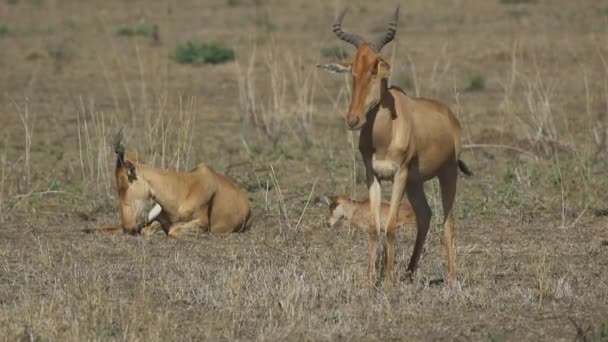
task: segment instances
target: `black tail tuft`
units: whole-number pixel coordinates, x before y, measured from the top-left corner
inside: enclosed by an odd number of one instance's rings
[[[472,176],[473,174],[473,173],[468,167],[462,160],[458,160],[458,166],[461,171],[466,175],[468,176]]]

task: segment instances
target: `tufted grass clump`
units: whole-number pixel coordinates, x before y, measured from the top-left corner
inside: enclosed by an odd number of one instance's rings
[[[235,53],[233,49],[216,43],[200,43],[188,41],[188,42],[182,44],[178,44],[174,52],[171,56],[171,58],[180,64],[191,64],[195,65],[204,64],[220,64],[235,60]]]

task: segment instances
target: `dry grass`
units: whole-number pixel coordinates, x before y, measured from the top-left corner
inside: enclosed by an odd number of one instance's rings
[[[346,193],[366,198],[362,164],[356,150],[356,137],[347,132],[342,116],[350,94],[346,79],[317,74],[316,64],[327,61],[320,50],[338,44],[330,26],[339,2],[218,0],[202,2],[86,1],[9,1],[0,5],[1,22],[12,30],[1,38],[0,61],[3,91],[0,97],[0,326],[4,340],[279,340],[387,340],[605,340],[608,333],[608,241],[606,155],[608,96],[608,45],[605,9],[591,1],[585,4],[564,1],[483,1],[447,2],[414,0],[404,4],[397,42],[384,52],[393,67],[392,81],[413,94],[441,98],[457,112],[464,129],[464,156],[476,176],[461,180],[457,202],[457,263],[462,290],[450,291],[442,284],[446,264],[437,224],[433,228],[414,283],[398,282],[393,290],[367,288],[364,277],[367,236],[347,229],[328,230],[322,219],[327,210],[314,200],[321,193]],[[249,191],[256,217],[253,230],[229,236],[200,235],[175,242],[160,234],[148,238],[84,235],[80,230],[114,223],[118,218],[112,178],[113,156],[106,139],[119,127],[125,127],[127,145],[136,148],[144,160],[160,166],[186,169],[200,161],[227,172]],[[222,65],[193,67],[177,65],[168,57],[178,42],[192,41],[220,42],[235,49],[238,61]],[[344,26],[369,34],[381,31],[393,3],[381,1],[382,6],[356,0]],[[116,29],[139,21],[158,24],[160,39],[116,36]],[[402,231],[397,240],[397,271],[405,271],[415,233]],[[436,183],[427,186],[431,205],[440,212]],[[474,79],[483,79],[483,86],[466,92]]]

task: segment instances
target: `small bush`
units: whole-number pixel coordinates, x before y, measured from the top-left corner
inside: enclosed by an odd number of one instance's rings
[[[522,4],[531,4],[536,3],[536,0],[500,0],[500,3],[505,5]]]
[[[214,43],[196,43],[190,41],[184,44],[178,44],[173,55],[170,55],[172,59],[181,64],[219,64],[235,60],[235,53],[233,49]]]
[[[0,36],[2,36],[9,35],[11,32],[10,28],[6,25],[2,24],[0,24]]]
[[[331,58],[344,59],[349,57],[347,52],[342,48],[335,46],[331,47],[322,47],[320,51],[322,56],[326,58]]]
[[[515,18],[519,18],[527,16],[531,15],[530,14],[530,12],[525,9],[515,9],[517,10],[512,10],[508,12],[508,15]]]
[[[471,92],[476,91],[480,91],[484,89],[485,89],[485,79],[481,76],[476,76],[471,79],[467,88],[466,87],[466,91],[470,91]]]
[[[143,23],[132,26],[123,26],[117,30],[117,35],[122,36],[139,36],[152,37],[157,29],[156,25],[148,23]]]

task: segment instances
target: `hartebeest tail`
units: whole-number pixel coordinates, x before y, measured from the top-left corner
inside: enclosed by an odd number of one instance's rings
[[[458,166],[461,171],[466,175],[468,176],[472,176],[473,174],[473,173],[463,161],[459,159],[458,162]]]

